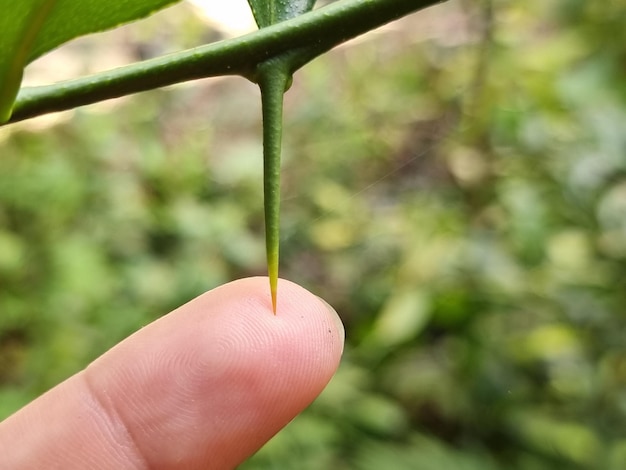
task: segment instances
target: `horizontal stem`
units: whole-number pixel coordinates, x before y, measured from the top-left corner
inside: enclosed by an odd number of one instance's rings
[[[226,40],[144,61],[85,77],[40,87],[26,87],[21,89],[15,103],[12,116],[8,123],[15,122],[51,112],[61,111],[109,99],[195,79],[226,75],[242,75],[256,82],[255,71],[258,64],[295,49],[304,48],[313,49],[320,54],[345,41],[423,8],[436,4],[440,0],[342,0],[292,19],[237,38]]]

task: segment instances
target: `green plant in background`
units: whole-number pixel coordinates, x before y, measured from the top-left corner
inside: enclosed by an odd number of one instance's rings
[[[294,71],[334,46],[370,29],[436,2],[436,0],[345,0],[320,12],[318,16],[307,17],[285,29],[268,29],[268,35],[259,35],[201,50],[197,49],[82,80],[18,94],[23,68],[33,60],[64,42],[81,35],[109,28],[142,17],[175,1],[169,0],[145,0],[138,2],[122,1],[105,5],[99,0],[80,1],[66,0],[29,0],[14,8],[8,0],[2,0],[0,11],[5,12],[0,29],[0,123],[38,114],[195,78],[227,74],[240,74],[259,84],[261,90],[264,128],[264,185],[266,248],[272,306],[276,314],[279,249],[280,158],[282,127],[282,102],[284,92],[289,88]],[[316,0],[248,0],[258,26],[263,29],[294,18],[312,10]],[[265,48],[265,42],[272,44]]]
[[[476,0],[449,2],[405,19],[329,53],[303,67],[286,97],[282,173],[281,274],[320,294],[341,312],[348,335],[341,369],[321,397],[242,468],[253,469],[423,470],[456,469],[487,470],[626,469],[625,363],[626,196],[626,100],[623,65],[626,49],[624,2],[573,2],[569,0],[513,2]],[[260,177],[260,106],[256,85],[243,79],[201,81],[54,116],[54,125],[42,131],[46,118],[0,128],[0,414],[4,416],[70,375],[130,333],[201,292],[231,279],[265,272]],[[207,42],[200,32],[210,29],[189,5],[183,4],[107,37],[107,46],[137,60]],[[22,90],[12,119],[89,101],[82,78],[66,85],[67,103],[45,88]],[[253,33],[260,48],[243,47],[253,63],[281,51],[267,32],[280,30],[301,46],[302,31],[291,28],[327,9],[320,9]],[[89,63],[99,36],[63,48],[51,66],[63,68],[66,49],[74,63]],[[240,38],[199,47],[222,54],[224,44],[239,44]],[[172,69],[165,67],[162,74],[145,72],[146,84],[167,78]],[[215,57],[185,70],[200,76],[201,64],[218,66]],[[36,109],[26,98],[42,99]]]

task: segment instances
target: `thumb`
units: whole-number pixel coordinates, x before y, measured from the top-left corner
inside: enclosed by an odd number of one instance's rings
[[[5,468],[18,469],[44,468],[51,469],[231,469],[251,455],[309,404],[323,389],[337,368],[343,347],[343,328],[336,314],[311,293],[288,281],[280,280],[278,314],[272,315],[266,278],[251,278],[233,282],[206,293],[134,334],[80,372],[0,424],[0,454]]]

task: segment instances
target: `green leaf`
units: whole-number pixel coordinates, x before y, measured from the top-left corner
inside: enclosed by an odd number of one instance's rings
[[[257,24],[261,28],[269,26],[279,22],[287,20],[312,10],[316,0],[248,0]]]
[[[12,105],[20,86],[24,67],[35,59],[65,42],[85,34],[101,31],[141,18],[179,0],[0,0],[0,122],[5,122],[10,117]]]

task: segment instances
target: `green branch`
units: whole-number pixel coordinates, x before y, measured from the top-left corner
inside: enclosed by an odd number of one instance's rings
[[[318,55],[354,37],[423,8],[439,3],[441,0],[343,0],[311,12],[238,38],[222,41],[81,78],[41,87],[25,87],[20,90],[9,123],[30,118],[47,113],[61,111],[113,98],[195,79],[226,75],[242,75],[254,81],[257,66],[269,59],[299,48],[313,48]]]

